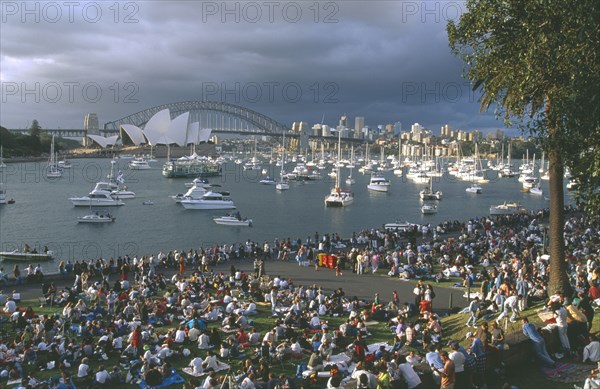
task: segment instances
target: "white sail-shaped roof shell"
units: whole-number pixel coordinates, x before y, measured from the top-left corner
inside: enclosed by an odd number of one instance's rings
[[[144,127],[144,134],[151,145],[155,145],[162,144],[166,145],[175,143],[179,144],[175,138],[170,137],[169,131],[171,124],[170,113],[169,109],[164,109],[153,115]]]
[[[99,145],[103,148],[105,148],[109,146],[115,145],[118,139],[118,135],[116,135],[108,137],[103,137],[99,135],[94,135],[88,134],[87,137],[89,139],[93,142]]]
[[[212,129],[208,128],[204,128],[199,131],[199,142],[208,142],[209,139],[211,135]]]
[[[187,131],[187,135],[186,144],[196,144],[198,143],[199,135],[199,122],[194,122],[189,124]]]
[[[168,129],[168,136],[178,145],[182,147],[186,145],[188,125],[189,121],[189,111],[180,115],[171,121],[170,125]]]
[[[123,124],[122,126],[121,124],[121,129],[126,133],[134,144],[134,145],[138,146],[146,143],[146,139],[142,130],[142,129],[136,126],[128,124]]]

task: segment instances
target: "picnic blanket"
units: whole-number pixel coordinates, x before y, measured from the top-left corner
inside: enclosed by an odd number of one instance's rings
[[[483,297],[480,292],[471,292],[469,296],[468,290],[467,292],[466,290],[465,293],[463,295],[464,298],[470,298],[471,301],[473,299],[478,296],[481,301]]]
[[[209,373],[208,372],[204,372],[199,374],[194,374],[193,369],[192,367],[186,367],[181,370],[185,373],[191,375],[195,377],[200,377],[205,375]],[[214,371],[217,372],[231,369],[230,368],[230,365],[221,362],[217,367],[218,368]]]
[[[545,311],[544,308],[540,308],[535,311],[539,318],[544,322],[548,323],[554,321],[555,323],[555,320],[553,316],[553,312],[551,311]]]
[[[173,369],[173,374],[167,378],[163,380],[163,382],[158,386],[156,386],[152,387],[153,388],[161,388],[185,382],[185,379],[178,373],[174,370]],[[152,386],[150,386],[146,384],[145,380],[142,380],[139,384],[140,388],[144,389],[149,388]]]
[[[368,353],[374,353],[380,349],[380,346],[385,346],[385,348],[388,352],[389,351],[392,349],[392,346],[391,346],[385,342],[380,342],[371,344],[367,345]]]
[[[570,384],[577,383],[583,383],[595,365],[567,363],[558,363],[556,367],[551,368],[547,367],[542,367],[541,370],[545,374],[547,379],[552,381]]]

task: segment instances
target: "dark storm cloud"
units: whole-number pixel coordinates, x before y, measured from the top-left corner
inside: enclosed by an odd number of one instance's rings
[[[102,18],[93,23],[80,17],[71,22],[64,19],[56,23],[22,21],[16,14],[1,22],[2,126],[21,127],[35,117],[46,127],[80,127],[85,112],[98,112],[101,122],[114,120],[155,105],[179,101],[207,98],[235,103],[257,110],[289,125],[295,121],[320,122],[324,114],[326,123],[336,125],[340,115],[364,116],[368,125],[402,122],[405,129],[416,121],[435,131],[444,124],[466,129],[502,127],[492,114],[479,114],[479,106],[467,83],[461,77],[462,63],[449,52],[445,30],[446,23],[463,5],[459,2],[421,2],[320,2],[318,15],[312,2],[297,2],[292,5],[302,10],[302,16],[294,22],[280,11],[291,3],[279,3],[270,21],[264,3],[228,2],[231,11],[238,4],[238,15],[224,14],[220,2],[135,2],[137,9],[123,9],[127,3],[122,3],[119,15],[102,3]],[[246,20],[255,16],[248,4],[258,4],[263,15],[257,20]],[[60,86],[61,98],[51,94],[54,83]],[[27,94],[23,90],[35,88],[36,82],[40,90]],[[133,16],[134,23],[124,23],[124,16]],[[257,99],[256,85],[261,89]]]

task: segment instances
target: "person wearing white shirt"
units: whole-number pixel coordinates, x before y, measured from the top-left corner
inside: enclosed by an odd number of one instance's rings
[[[202,367],[203,360],[199,357],[195,357],[190,363],[191,368],[192,366],[192,371],[194,376],[198,376],[204,372],[203,365]]]
[[[210,347],[210,340],[209,336],[205,333],[203,332],[198,338],[198,348],[201,349],[209,349]]]
[[[398,358],[398,366],[399,372],[402,377],[407,384],[408,389],[413,389],[421,384],[421,380],[418,374],[414,370],[411,364],[406,361],[406,357],[401,354]]]
[[[596,363],[596,362],[600,361],[600,343],[596,337],[597,336],[590,336],[590,343],[584,348],[583,353],[583,362],[585,363],[588,359],[592,362]]]
[[[216,356],[212,350],[209,350],[207,355],[203,362],[203,365],[205,369],[205,371],[216,371],[218,367],[219,363]]]
[[[11,298],[9,298],[4,307],[3,311],[6,313],[12,314],[12,313],[16,312],[17,307],[15,301]]]
[[[256,387],[253,381],[254,379],[254,375],[253,373],[249,373],[251,374],[246,377],[245,377],[243,381],[241,382],[240,387],[242,389],[255,389]]]
[[[496,320],[496,323],[500,324],[500,320],[507,316],[509,309],[511,312],[510,322],[516,322],[518,316],[520,311],[519,308],[519,302],[522,297],[521,295],[513,295],[505,299],[503,311]]]
[[[185,341],[186,337],[186,333],[183,327],[181,327],[176,331],[174,341],[179,344],[183,344]]]
[[[309,323],[309,327],[313,329],[321,329],[321,324],[319,316],[315,313],[312,317]]]
[[[118,336],[114,338],[112,342],[113,348],[118,351],[121,351],[123,347],[123,341],[122,337]]]
[[[110,375],[106,370],[103,365],[101,365],[98,372],[96,373],[95,378],[96,382],[100,384],[104,384],[110,381]]]
[[[167,343],[163,345],[163,347],[158,351],[159,352],[155,355],[159,358],[164,361],[167,358],[173,355],[173,352],[169,347],[168,343]]]
[[[197,342],[198,338],[201,333],[201,332],[197,327],[197,325],[195,325],[189,330],[188,335],[188,339],[192,342]]]
[[[83,358],[78,368],[77,378],[78,377],[80,378],[88,376],[89,368],[88,362],[89,362],[88,358]]]

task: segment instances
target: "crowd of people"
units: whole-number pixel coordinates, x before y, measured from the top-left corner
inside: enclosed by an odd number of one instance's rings
[[[530,339],[533,351],[542,365],[554,366],[559,359],[572,358],[594,362],[600,361],[600,343],[590,334],[595,305],[600,298],[600,228],[597,222],[571,210],[565,224],[569,276],[574,290],[574,295],[548,294],[548,260],[543,254],[545,231],[540,222],[548,215],[546,210],[511,216],[472,219],[464,223],[448,222],[435,227],[417,225],[409,234],[375,229],[362,231],[343,241],[336,233],[297,239],[274,240],[273,244],[252,242],[146,256],[126,256],[108,260],[61,262],[58,269],[62,275],[75,275],[74,284],[59,291],[52,282],[43,284],[44,303],[59,307],[54,315],[36,315],[32,307],[20,309],[17,290],[10,296],[0,292],[0,301],[16,335],[14,341],[0,339],[0,359],[6,368],[1,374],[13,382],[19,380],[23,388],[50,386],[69,389],[74,378],[91,388],[144,380],[153,387],[176,374],[172,364],[187,359],[192,378],[183,385],[192,388],[214,388],[223,386],[223,369],[241,389],[307,386],[327,370],[327,388],[338,388],[344,380],[355,379],[357,388],[425,387],[432,381],[441,388],[486,387],[488,377],[504,378],[502,354],[506,323],[521,320],[523,334]],[[347,269],[357,274],[375,273],[383,267],[389,276],[415,280],[414,296],[399,296],[396,291],[385,303],[377,292],[369,301],[348,295],[341,288],[333,291],[314,285],[299,285],[289,278],[265,276],[265,262],[279,260],[318,265],[318,253],[336,253],[336,275]],[[440,318],[434,308],[436,282],[456,276],[470,290],[477,291],[467,308],[466,326],[473,328],[464,339],[446,339]],[[519,314],[534,302],[547,302],[546,312],[555,321],[541,330]],[[309,359],[306,367],[295,378],[272,373],[273,362],[298,361]],[[372,322],[386,323],[391,333],[389,344],[369,349]],[[273,328],[261,334],[251,320],[259,309],[258,304],[266,304],[274,319]],[[543,333],[556,330],[561,348],[551,356]],[[60,378],[51,383],[35,378],[38,368],[59,370]],[[254,260],[253,273],[247,274],[236,268],[234,259]],[[229,273],[211,273],[212,266],[229,260],[232,264]],[[231,359],[243,361],[243,370],[229,371]],[[343,318],[342,325],[331,327],[328,317]],[[106,367],[106,362],[117,356],[121,363]],[[176,271],[171,278],[162,273],[165,267]],[[592,375],[586,384],[590,387],[600,380]],[[339,353],[347,355],[339,364]]]

